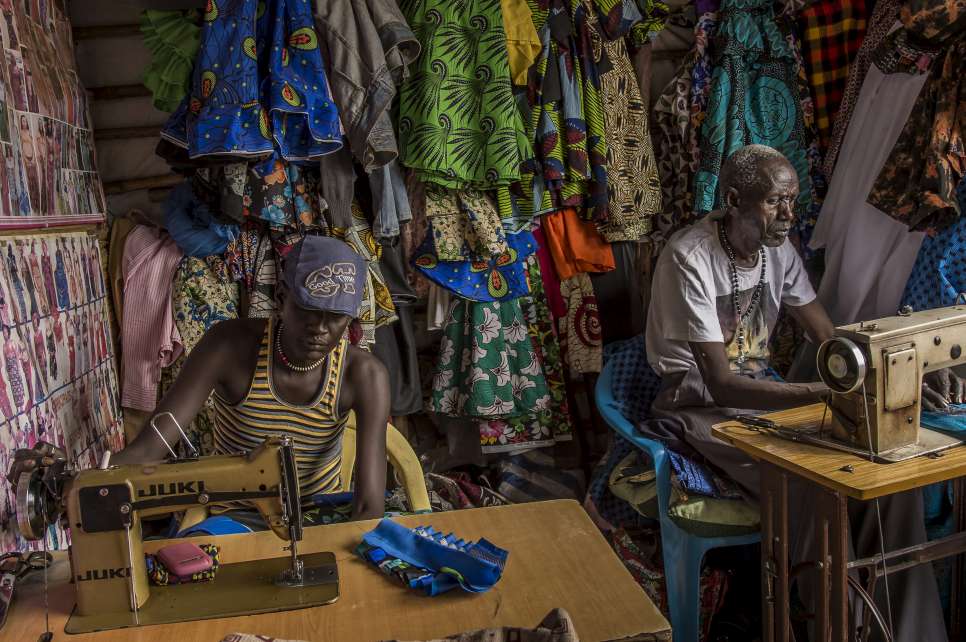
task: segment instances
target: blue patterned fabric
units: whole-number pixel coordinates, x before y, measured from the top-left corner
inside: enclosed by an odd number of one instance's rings
[[[524,231],[506,235],[508,251],[487,260],[441,261],[436,256],[432,239],[429,234],[414,254],[413,263],[427,278],[466,299],[487,302],[515,299],[529,294],[526,266],[528,257],[536,251],[537,243],[531,232]]]
[[[189,256],[202,259],[210,256],[223,254],[230,243],[239,236],[240,231],[237,225],[220,223],[216,221],[209,208],[195,197],[190,181],[185,181],[173,189],[162,205],[165,227],[183,253]]]
[[[307,161],[338,150],[342,144],[341,128],[336,106],[329,93],[313,17],[312,4],[309,0],[208,0],[203,23],[200,49],[193,73],[191,91],[162,130],[162,136],[174,144],[187,149],[190,158],[213,155],[252,157],[278,156],[289,161]]]
[[[966,293],[966,216],[961,216],[954,224],[935,237],[925,237],[903,294],[902,305],[910,305],[915,311],[955,305],[958,294]],[[959,183],[956,193],[960,211],[966,212],[966,179]]]
[[[651,368],[646,355],[644,334],[642,334],[627,340],[611,343],[604,347],[604,361],[613,363],[614,370],[613,383],[613,392],[615,401],[621,414],[633,424],[650,418],[650,408],[660,389],[661,379]]]
[[[483,538],[476,542],[468,542],[452,534],[445,535],[429,526],[420,526],[410,529],[384,518],[375,528],[364,535],[362,542],[356,549],[357,554],[386,574],[397,579],[410,588],[419,589],[432,596],[460,587],[466,591],[476,593],[486,592],[500,580],[509,553]]]

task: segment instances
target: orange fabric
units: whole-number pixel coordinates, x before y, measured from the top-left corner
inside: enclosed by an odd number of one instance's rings
[[[604,240],[597,230],[593,222],[581,220],[575,208],[567,208],[542,215],[542,229],[560,281],[571,278],[579,273],[592,272],[607,272],[615,269],[615,261],[610,244]]]

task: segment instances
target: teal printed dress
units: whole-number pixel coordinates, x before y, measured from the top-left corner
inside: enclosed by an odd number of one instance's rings
[[[259,158],[275,155],[289,161],[306,162],[341,148],[342,135],[337,109],[329,93],[310,0],[208,0],[204,14],[200,49],[195,65],[190,92],[162,130],[162,138],[188,151],[188,157],[219,156]]]
[[[806,152],[808,145],[800,102],[795,55],[775,21],[773,3],[769,0],[723,0],[719,16],[721,20],[715,40],[716,55],[706,115],[700,131],[700,165],[694,181],[694,209],[699,215],[713,210],[720,204],[718,181],[722,163],[738,149],[748,144],[761,144],[775,148],[786,156],[798,174],[800,192],[795,212],[801,217],[810,205],[812,189]]]

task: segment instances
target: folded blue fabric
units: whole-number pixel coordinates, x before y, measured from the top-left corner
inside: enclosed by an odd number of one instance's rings
[[[463,540],[452,534],[444,535],[431,527],[423,526],[409,529],[388,519],[382,519],[376,528],[364,535],[362,543],[356,549],[357,554],[387,574],[411,588],[423,590],[428,596],[434,596],[459,586],[469,592],[481,593],[489,590],[500,578],[509,553],[484,539],[474,543]]]
[[[212,516],[193,526],[178,532],[177,537],[188,537],[198,535],[221,535],[253,532],[250,528],[227,516]]]
[[[219,223],[207,206],[197,199],[193,192],[190,181],[186,181],[173,189],[163,204],[165,227],[178,246],[186,255],[199,258],[222,254],[226,251],[228,244],[239,235],[239,229],[237,225]]]
[[[946,412],[941,412],[923,411],[921,414],[921,424],[927,427],[947,432],[960,433],[966,432],[966,404],[954,404],[949,406],[950,411]]]

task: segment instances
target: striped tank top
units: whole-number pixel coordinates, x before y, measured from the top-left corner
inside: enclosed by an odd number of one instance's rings
[[[272,351],[274,332],[274,320],[270,320],[261,343],[256,367],[248,393],[240,403],[234,404],[228,402],[215,391],[213,397],[215,416],[213,433],[215,454],[249,452],[262,444],[266,437],[272,434],[291,437],[293,441],[300,485],[300,494],[303,499],[315,494],[340,491],[340,475],[342,459],[342,435],[348,416],[338,417],[338,406],[348,343],[344,337],[328,355],[321,386],[317,396],[305,406],[291,404],[280,398],[274,388],[272,376],[273,364]]]

